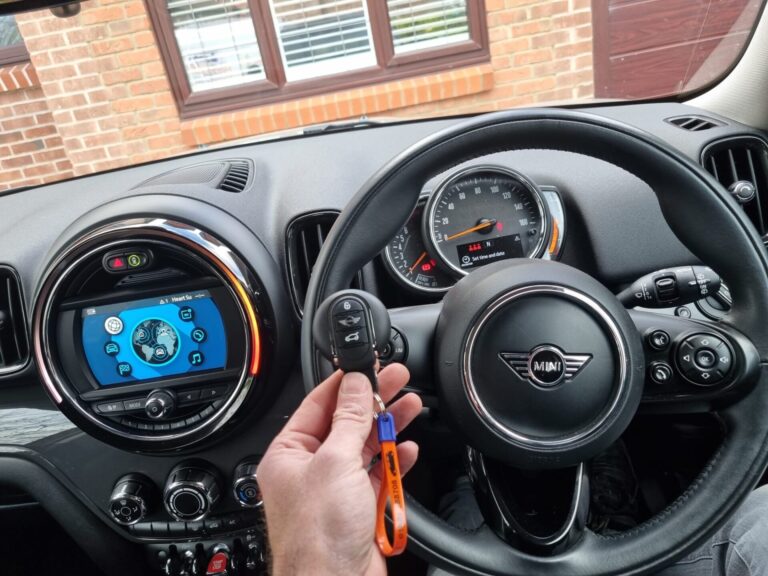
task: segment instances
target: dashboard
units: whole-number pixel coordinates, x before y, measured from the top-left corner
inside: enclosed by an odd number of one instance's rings
[[[78,523],[57,518],[75,531],[104,536],[104,546],[85,544],[99,563],[127,575],[138,561],[160,571],[170,559],[222,542],[256,565],[264,559],[263,535],[257,521],[260,502],[254,468],[269,442],[304,394],[298,362],[298,333],[307,282],[317,253],[335,218],[362,184],[392,157],[420,139],[458,121],[441,119],[247,144],[81,178],[0,196],[0,262],[8,271],[8,300],[17,317],[19,360],[0,367],[0,484],[26,485],[30,498]],[[514,257],[559,260],[591,274],[616,293],[648,271],[699,263],[665,224],[653,191],[637,177],[600,160],[557,150],[519,150],[480,157],[418,183],[420,198],[411,216],[377,258],[363,266],[350,285],[375,293],[389,308],[436,302],[460,279],[487,264]],[[766,135],[723,117],[708,131],[689,132],[666,120],[704,112],[675,103],[590,108],[586,111],[623,121],[653,133],[698,162],[713,144],[747,138],[764,145]],[[725,292],[696,305],[669,308],[665,313],[696,318],[715,317],[728,304]],[[395,316],[386,361],[408,361],[420,353],[410,348]],[[249,175],[240,193],[218,188],[232,166],[246,167]],[[430,373],[414,371],[414,383],[428,398]],[[116,561],[126,549],[133,559],[121,568]],[[294,170],[296,157],[303,158],[303,170]],[[36,422],[34,433],[19,421]]]

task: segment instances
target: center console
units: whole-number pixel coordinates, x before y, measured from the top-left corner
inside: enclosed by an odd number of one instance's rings
[[[293,319],[278,266],[263,246],[234,219],[213,209],[201,210],[199,204],[174,199],[171,205],[179,220],[149,215],[117,220],[99,213],[54,248],[52,258],[39,283],[32,318],[33,349],[40,378],[50,399],[85,435],[74,436],[47,456],[80,489],[79,498],[131,547],[140,546],[144,563],[157,573],[182,576],[193,574],[262,574],[266,565],[265,539],[256,467],[278,422],[265,416],[280,394],[288,363]],[[246,253],[242,255],[212,231],[221,230]],[[180,218],[187,211],[206,224],[206,228]]]

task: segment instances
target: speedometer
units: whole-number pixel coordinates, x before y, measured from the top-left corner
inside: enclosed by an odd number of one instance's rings
[[[433,246],[435,254],[456,274],[465,275],[475,268],[503,259],[522,257],[534,258],[542,255],[548,235],[549,219],[542,197],[535,185],[522,175],[508,169],[494,166],[471,167],[452,176],[439,187],[429,201],[425,223],[427,237]]]

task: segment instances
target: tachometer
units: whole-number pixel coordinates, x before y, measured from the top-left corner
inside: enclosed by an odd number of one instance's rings
[[[416,207],[406,223],[385,248],[384,256],[387,263],[394,276],[406,287],[426,292],[443,292],[452,286],[455,281],[429,253],[422,237],[422,230],[421,221],[427,198],[419,199]]]
[[[535,185],[522,175],[508,169],[494,166],[471,167],[452,176],[438,188],[429,201],[425,223],[426,235],[434,249],[435,254],[456,274],[465,275],[473,269],[499,260],[520,257],[538,257],[543,254],[548,236],[549,218],[542,197]]]

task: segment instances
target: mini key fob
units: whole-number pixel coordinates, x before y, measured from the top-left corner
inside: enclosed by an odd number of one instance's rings
[[[375,367],[378,355],[386,346],[390,332],[390,319],[386,307],[375,297],[368,293],[357,290],[345,290],[332,295],[319,306],[313,325],[313,333],[316,346],[321,353],[332,362],[335,367],[345,372],[356,371],[368,375],[375,389]]]

